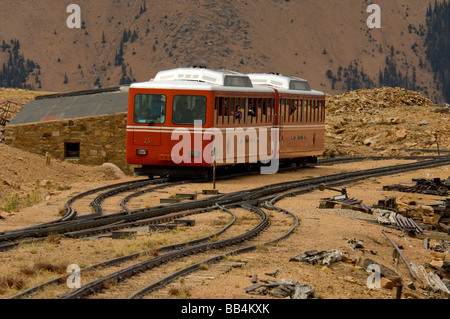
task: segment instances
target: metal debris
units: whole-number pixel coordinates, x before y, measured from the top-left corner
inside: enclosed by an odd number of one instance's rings
[[[320,251],[322,252],[314,251],[308,251],[301,254],[295,256],[290,259],[290,261],[301,262],[305,262],[309,263],[313,265],[330,265],[335,262],[341,261],[343,256],[342,252],[338,250],[333,250],[331,251]]]
[[[365,251],[364,246],[364,245],[363,241],[354,239],[350,239],[348,242],[353,251],[354,251],[358,250],[363,252]]]
[[[269,281],[265,281],[264,280],[265,284],[260,284],[251,286],[244,289],[246,293],[257,295],[269,295],[276,298],[303,299],[307,299],[313,295],[316,289],[310,285],[300,283],[291,279],[287,280],[283,279],[283,280],[277,282]]]
[[[276,278],[278,276],[279,272],[278,268],[277,270],[273,271],[275,272],[269,273],[265,273],[265,275],[271,276]]]
[[[407,266],[410,273],[414,280],[418,279],[416,277],[416,276],[412,270],[409,263],[408,262],[405,257],[400,250],[400,249],[396,244],[388,235],[384,230],[382,230],[382,234],[387,238],[398,252],[399,255],[403,260]]]
[[[425,268],[422,266],[417,266],[413,263],[411,262],[410,266],[417,275],[417,277],[421,277],[424,278],[426,283],[427,283],[427,287],[437,292],[437,291],[441,291],[445,293],[450,296],[450,291],[449,289],[439,276],[432,272],[427,272]]]
[[[393,213],[393,217],[398,228],[409,233],[422,234],[423,230],[415,223],[413,219],[409,218],[407,218],[399,214]]]
[[[383,190],[398,191],[402,192],[415,193],[419,193],[435,195],[440,196],[447,196],[449,188],[444,181],[443,183],[440,178],[428,179],[422,178],[412,179],[417,183],[413,186],[407,186],[399,184],[390,185],[386,186],[383,186]]]

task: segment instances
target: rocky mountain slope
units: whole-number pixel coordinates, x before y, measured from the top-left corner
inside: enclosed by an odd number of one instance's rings
[[[437,149],[444,150],[450,150],[450,105],[435,105],[432,101],[418,93],[399,88],[384,87],[379,89],[353,91],[334,96],[327,96],[326,155],[340,154],[360,156],[367,155],[418,155],[429,154],[432,149],[437,156]],[[412,153],[405,150],[417,150]]]
[[[442,94],[434,80],[432,70],[426,59],[424,44],[427,7],[434,1],[413,0],[377,1],[381,9],[381,29],[369,29],[367,25],[369,2],[364,0],[322,1],[240,0],[151,1],[147,0],[132,1],[108,0],[95,1],[79,0],[82,24],[81,29],[70,29],[67,25],[69,1],[40,0],[32,6],[25,0],[3,0],[0,15],[0,45],[0,65],[8,62],[15,53],[7,53],[16,47],[17,61],[22,56],[28,72],[27,85],[34,89],[60,92],[91,88],[97,86],[104,87],[149,79],[162,69],[205,63],[210,68],[223,68],[244,72],[275,72],[308,78],[314,88],[334,95],[347,91],[347,82],[359,81],[361,86],[371,82],[376,83],[388,64],[395,67],[394,73],[402,75],[421,92],[436,102],[442,102]]]

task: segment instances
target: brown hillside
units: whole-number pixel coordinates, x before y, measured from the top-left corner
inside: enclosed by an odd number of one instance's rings
[[[433,77],[428,67],[419,68],[419,58],[426,62],[423,45],[423,37],[414,32],[409,32],[408,25],[418,29],[425,24],[425,13],[430,1],[417,0],[377,1],[382,10],[382,28],[369,30],[366,23],[368,17],[366,1],[343,0],[338,2],[330,0],[312,1],[202,0],[181,2],[172,0],[164,1],[146,2],[147,11],[138,14],[145,1],[78,1],[86,29],[67,29],[66,20],[70,15],[66,11],[69,1],[59,2],[40,0],[38,5],[30,6],[27,0],[3,0],[0,15],[0,40],[20,39],[20,52],[40,65],[42,89],[49,91],[67,91],[91,88],[98,77],[103,87],[117,85],[122,75],[122,67],[113,65],[125,29],[139,36],[132,44],[131,39],[124,44],[124,54],[127,76],[138,81],[149,80],[158,70],[200,63],[204,63],[213,68],[225,68],[243,72],[276,72],[304,77],[310,80],[314,88],[333,94],[343,93],[342,87],[331,90],[331,83],[325,75],[327,70],[335,71],[340,67],[347,68],[351,62],[355,62],[376,82],[379,70],[384,69],[386,57],[393,46],[397,65],[402,74],[412,75],[412,68],[416,68],[418,84],[429,97],[439,103],[441,98],[433,81]],[[8,60],[8,54],[0,52],[0,64]],[[34,77],[30,76],[29,84],[36,87]],[[68,83],[62,84],[67,73]],[[415,52],[411,47],[417,43]],[[104,33],[105,43],[101,42]]]

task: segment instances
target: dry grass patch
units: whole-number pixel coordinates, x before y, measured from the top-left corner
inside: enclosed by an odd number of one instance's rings
[[[10,275],[6,275],[8,276],[1,276],[0,279],[0,294],[4,294],[7,290],[17,289],[16,290],[24,289],[23,288],[25,285],[25,280],[16,276]]]

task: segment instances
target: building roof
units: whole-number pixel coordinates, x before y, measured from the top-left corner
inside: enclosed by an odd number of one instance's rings
[[[112,114],[127,112],[128,98],[128,87],[117,87],[113,88],[83,91],[49,95],[45,96],[40,96],[28,103],[21,111],[21,112],[12,119],[9,125],[16,125],[33,123],[47,121],[61,120]]]

